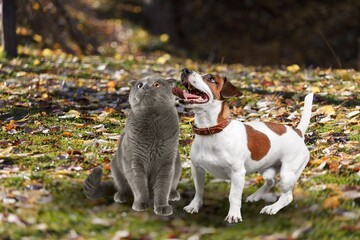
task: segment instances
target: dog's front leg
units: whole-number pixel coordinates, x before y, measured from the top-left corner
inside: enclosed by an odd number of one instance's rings
[[[183,208],[188,213],[198,213],[200,207],[201,207],[203,200],[204,189],[205,175],[205,170],[199,166],[195,166],[192,162],[191,166],[191,170],[194,181],[195,187],[195,195],[193,199],[189,205]]]
[[[245,180],[245,171],[240,171],[236,172],[231,173],[231,185],[229,197],[230,207],[228,214],[224,221],[226,221],[230,223],[237,223],[242,221],[241,210],[241,201]]]

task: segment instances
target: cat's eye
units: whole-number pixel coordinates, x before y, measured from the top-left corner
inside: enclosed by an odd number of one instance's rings
[[[161,86],[161,84],[157,82],[152,85],[157,88]]]
[[[137,86],[138,89],[142,88],[143,84],[142,83],[138,83]]]

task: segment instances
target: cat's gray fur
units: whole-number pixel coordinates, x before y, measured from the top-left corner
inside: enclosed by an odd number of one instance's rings
[[[132,208],[137,211],[143,211],[149,207],[151,198],[154,204],[154,212],[159,215],[168,215],[172,214],[172,207],[168,204],[168,200],[175,201],[180,199],[180,195],[176,189],[179,181],[181,170],[181,165],[178,150],[179,122],[176,108],[175,107],[175,98],[171,90],[175,83],[175,79],[167,80],[157,77],[149,77],[133,82],[129,97],[129,101],[131,109],[127,119],[125,128],[120,138],[120,142],[116,153],[111,163],[111,170],[114,181],[105,181],[101,182],[102,170],[100,167],[95,167],[85,182],[84,188],[85,194],[89,199],[95,199],[113,194],[115,202],[126,202],[133,194],[134,200]]]

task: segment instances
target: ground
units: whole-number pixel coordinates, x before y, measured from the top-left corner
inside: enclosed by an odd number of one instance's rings
[[[296,65],[277,67],[255,67],[251,66],[201,63],[160,52],[148,54],[128,53],[124,52],[111,57],[87,56],[74,56],[51,50],[24,50],[23,57],[10,60],[2,58],[0,64],[0,239],[216,239],[355,239],[360,237],[360,174],[360,131],[359,122],[360,114],[360,72],[344,69],[307,69]],[[178,106],[181,125],[180,148],[183,167],[179,189],[182,199],[174,204],[174,215],[167,217],[156,216],[151,209],[144,213],[133,212],[130,204],[117,204],[111,199],[92,201],[85,198],[82,188],[84,180],[94,166],[102,166],[109,177],[109,163],[116,149],[118,138],[122,131],[129,108],[127,101],[128,81],[152,74],[179,79],[180,71],[184,66],[202,72],[212,72],[225,76],[243,91],[243,97],[230,100],[234,119],[245,121],[271,121],[296,126],[300,118],[303,98],[310,91],[315,93],[312,119],[305,138],[311,153],[311,160],[294,188],[294,201],[274,216],[263,215],[258,212],[270,202],[245,203],[244,199],[264,183],[256,173],[247,177],[242,210],[243,222],[236,224],[227,224],[223,221],[228,211],[229,184],[207,175],[204,203],[198,214],[190,215],[181,210],[192,200],[194,188],[189,167],[189,151],[193,136],[190,123],[193,119],[190,113]],[[269,197],[269,201],[280,194],[277,186]]]

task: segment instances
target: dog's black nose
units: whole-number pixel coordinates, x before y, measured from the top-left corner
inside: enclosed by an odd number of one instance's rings
[[[186,68],[184,68],[184,70],[183,68],[181,72],[184,74],[188,74],[186,75],[191,74],[192,71]]]

